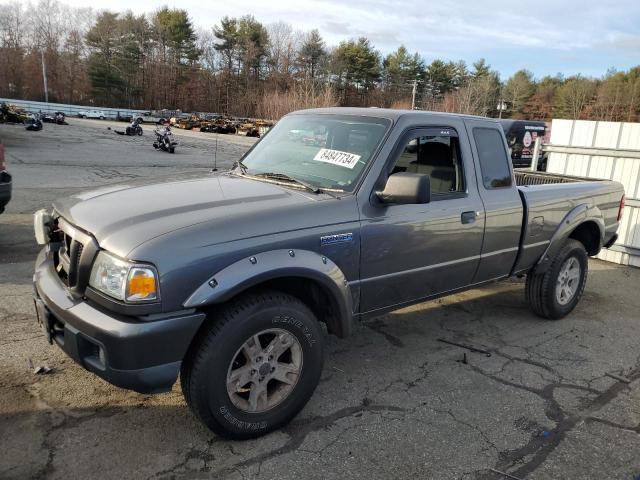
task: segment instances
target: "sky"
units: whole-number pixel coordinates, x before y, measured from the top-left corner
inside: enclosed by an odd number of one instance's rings
[[[580,73],[585,76],[602,77],[608,69],[625,70],[640,64],[640,0],[595,1],[561,0],[502,1],[494,0],[386,0],[284,0],[258,1],[136,0],[95,0],[90,4],[95,10],[107,9],[119,11],[130,9],[135,13],[150,12],[164,5],[187,10],[197,27],[209,29],[225,15],[233,17],[251,14],[264,24],[283,21],[300,30],[318,29],[329,46],[337,45],[341,40],[366,36],[384,56],[403,44],[412,52],[419,52],[428,63],[437,57],[446,60],[464,60],[469,64],[482,57],[505,78],[522,68],[527,68],[538,78],[559,73],[569,76]],[[61,0],[65,4],[86,7],[86,0]]]

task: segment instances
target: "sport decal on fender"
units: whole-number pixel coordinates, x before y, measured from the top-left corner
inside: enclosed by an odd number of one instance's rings
[[[353,241],[353,233],[349,232],[350,233],[344,233],[324,236],[320,237],[321,245],[329,245],[338,243],[349,242]]]
[[[340,166],[351,169],[354,168],[361,156],[347,152],[323,148],[318,151],[313,160]]]

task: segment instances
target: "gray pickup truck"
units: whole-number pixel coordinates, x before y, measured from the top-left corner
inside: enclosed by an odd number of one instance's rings
[[[36,311],[49,341],[54,342],[83,367],[115,385],[141,392],[169,391],[179,376],[186,401],[196,416],[216,433],[236,439],[258,436],[286,424],[306,404],[319,381],[323,363],[324,325],[329,333],[346,338],[356,321],[515,275],[526,275],[526,299],[535,313],[546,319],[561,319],[577,305],[585,286],[589,257],[614,243],[625,199],[620,183],[513,171],[501,127],[495,120],[461,115],[375,109],[335,108],[302,111],[287,115],[229,171],[153,183],[112,186],[73,196],[35,214],[34,225],[37,241],[45,246],[37,258],[34,278]]]

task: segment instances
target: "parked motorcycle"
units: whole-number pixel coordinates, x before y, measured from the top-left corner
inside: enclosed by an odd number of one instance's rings
[[[157,128],[153,131],[156,136],[156,140],[153,144],[154,148],[169,152],[173,154],[178,143],[175,139],[171,131],[171,129],[168,125]]]
[[[138,118],[127,126],[125,131],[114,130],[116,131],[114,132],[120,135],[135,136],[135,135],[142,136],[143,134],[143,130],[140,124],[141,123]]]
[[[131,122],[131,123],[126,129],[126,134],[131,136],[135,135],[142,136],[143,134],[143,130],[141,125],[139,119],[135,119],[135,120]]]
[[[65,120],[65,114],[62,112],[57,112],[53,113],[49,113],[42,115],[42,121],[45,123],[54,123],[60,125],[68,125],[68,124]]]
[[[27,131],[38,131],[42,130],[43,126],[43,122],[38,114],[28,114],[27,118],[24,123]]]

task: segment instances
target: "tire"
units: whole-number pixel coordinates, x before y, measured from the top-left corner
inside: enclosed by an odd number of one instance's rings
[[[173,154],[175,153],[175,149],[174,147],[170,147],[169,149],[169,153]]]
[[[137,132],[138,136],[142,136],[143,135],[143,131],[142,128],[139,127],[137,130]]]
[[[85,115],[82,116],[83,119],[87,119],[87,116]]]
[[[105,117],[104,116],[100,116],[99,119],[101,120],[105,120]]]
[[[284,426],[304,407],[316,388],[322,371],[324,339],[319,323],[307,306],[295,297],[275,290],[243,295],[229,304],[207,322],[190,348],[181,368],[181,387],[187,403],[194,414],[209,428],[218,435],[233,439],[244,439],[257,437]],[[286,338],[291,345],[275,358],[263,358],[257,363],[251,363],[243,350],[257,334],[261,344],[259,350],[253,342],[252,355],[267,355],[272,344]],[[298,364],[298,373],[284,372],[287,383],[269,377],[270,365],[285,365],[289,368]],[[232,372],[246,368],[246,384],[230,383],[233,393],[228,392],[227,381]],[[257,397],[254,407],[250,404],[253,388],[267,385],[267,396]],[[279,362],[288,354],[290,362]]]
[[[582,243],[573,239],[568,239],[554,258],[546,271],[540,274],[532,273],[527,275],[525,287],[526,298],[531,308],[537,315],[547,319],[557,320],[566,316],[574,309],[583,294],[588,274],[588,256]],[[571,295],[562,294],[563,284],[566,292],[571,291]],[[576,278],[576,267],[579,267]],[[574,279],[570,280],[571,275]]]

